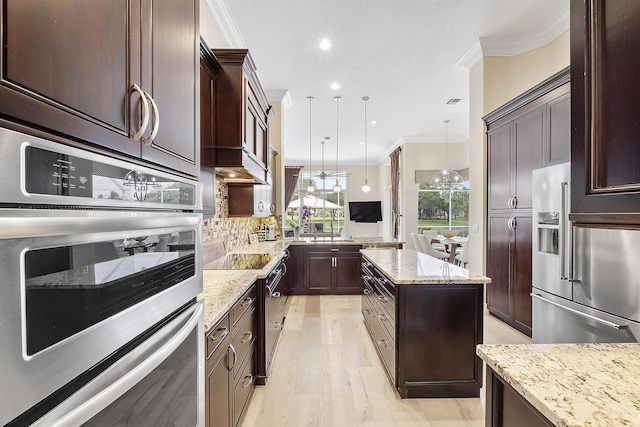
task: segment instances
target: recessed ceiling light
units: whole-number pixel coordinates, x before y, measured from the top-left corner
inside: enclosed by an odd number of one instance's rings
[[[231,178],[235,178],[236,176],[237,175],[233,173],[229,173],[228,177]]]
[[[321,41],[319,45],[320,49],[325,50],[329,50],[331,47],[331,43],[327,40],[325,39]]]
[[[377,124],[377,121],[371,121],[370,123],[373,125]]]
[[[331,84],[330,88],[334,90],[336,90],[340,88],[340,85],[339,84],[334,82],[334,83]]]
[[[360,141],[359,144],[362,145],[365,143],[362,141]]]

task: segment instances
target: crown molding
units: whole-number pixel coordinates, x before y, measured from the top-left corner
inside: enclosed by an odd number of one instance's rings
[[[246,44],[234,19],[227,5],[225,0],[205,0],[213,14],[230,48],[246,48]]]
[[[266,95],[269,102],[280,102],[283,109],[288,109],[293,105],[289,91],[285,89],[281,90],[279,89],[274,89],[270,90],[265,90]]]
[[[564,12],[546,26],[541,32],[528,36],[516,38],[480,38],[480,43],[482,48],[483,56],[513,56],[547,45],[567,30],[569,29],[569,9],[567,8]]]
[[[541,31],[533,35],[516,38],[489,38],[481,37],[470,49],[465,52],[455,65],[462,68],[469,69],[484,56],[515,56],[540,47],[547,45],[569,29],[569,8],[566,8],[561,15],[551,22]]]

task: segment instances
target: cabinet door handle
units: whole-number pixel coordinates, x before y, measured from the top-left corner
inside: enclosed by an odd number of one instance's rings
[[[512,201],[513,199],[512,204],[513,205],[512,209],[516,209],[517,207],[517,196],[513,196]]]
[[[283,263],[282,266],[282,271],[283,269],[282,274],[283,276],[286,275],[287,271],[287,265]]]
[[[273,212],[271,213],[275,212],[275,208],[274,204],[271,204],[270,207],[270,212]]]
[[[330,251],[335,252],[339,252],[340,249],[338,248],[330,248]]]
[[[263,212],[264,210],[264,204],[261,200],[258,204],[258,210],[259,212]]]
[[[512,218],[512,230],[515,230],[517,227],[517,218],[513,217]]]
[[[279,298],[281,297],[281,293],[279,292],[274,292],[270,295],[274,298]]]
[[[159,127],[160,118],[159,115],[159,111],[157,105],[151,96],[146,92],[143,93],[149,100],[151,104],[153,111],[153,128],[151,133],[149,137],[147,138],[142,137],[141,139],[145,145],[151,145],[157,134]]]
[[[229,371],[233,370],[235,366],[237,359],[237,354],[235,349],[231,343],[229,346],[230,351],[231,349],[231,353],[233,356],[233,362],[230,367],[229,365],[227,366]]]
[[[146,130],[149,120],[149,108],[148,104],[147,99],[144,93],[137,84],[134,83],[132,86],[132,92],[134,91],[139,93],[141,99],[142,115],[142,122],[138,131],[134,132],[133,130],[130,130],[130,135],[133,140],[138,141],[142,136]]]
[[[242,388],[244,389],[248,387],[253,384],[254,377],[250,373],[250,375],[244,377],[244,382],[243,380]]]
[[[249,331],[244,334],[241,340],[242,343],[246,343],[250,341],[253,337],[253,335],[251,331]]]
[[[220,328],[214,333],[210,335],[210,340],[213,342],[221,340],[228,335],[229,331],[227,327],[224,327]]]

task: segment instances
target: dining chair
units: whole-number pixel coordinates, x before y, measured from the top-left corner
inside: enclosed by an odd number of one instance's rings
[[[440,259],[447,261],[450,256],[448,253],[435,250],[430,243],[427,237],[423,233],[416,236],[421,244],[422,244],[423,252],[427,255]]]
[[[460,253],[456,254],[455,259],[454,257],[455,263],[455,264],[463,267],[465,269],[469,261],[469,249],[468,251],[469,246],[470,236],[469,236],[464,244]]]
[[[439,251],[446,252],[446,248],[444,244],[439,242],[438,239],[438,235],[436,230],[423,230],[423,234],[425,235],[432,246],[435,250]]]
[[[418,234],[413,232],[411,234],[412,241],[416,251],[424,253],[424,251],[420,242],[418,238]]]

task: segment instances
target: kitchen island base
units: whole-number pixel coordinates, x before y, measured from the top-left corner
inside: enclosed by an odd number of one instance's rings
[[[426,398],[479,397],[482,384],[482,361],[476,354],[476,345],[482,344],[483,328],[483,295],[484,283],[473,283],[475,280],[463,279],[458,281],[454,279],[438,280],[422,276],[406,281],[402,275],[394,273],[399,264],[391,259],[396,251],[364,251],[362,311],[366,325],[388,376],[401,398]],[[412,257],[417,259],[417,254],[403,251],[402,262]]]

